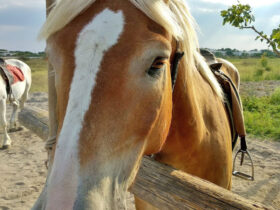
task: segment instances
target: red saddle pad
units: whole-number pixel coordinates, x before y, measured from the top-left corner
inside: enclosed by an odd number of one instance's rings
[[[16,82],[23,81],[24,79],[24,75],[21,69],[18,68],[18,67],[7,64],[6,67],[13,76],[13,84],[18,83]]]

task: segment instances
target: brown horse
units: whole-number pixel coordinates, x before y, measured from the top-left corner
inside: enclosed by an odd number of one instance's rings
[[[41,37],[48,40],[47,52],[56,77],[58,141],[51,155],[51,165],[45,187],[33,209],[125,209],[125,195],[137,172],[142,156],[157,153],[156,159],[217,184],[225,188],[230,188],[232,167],[231,138],[230,127],[223,103],[222,91],[207,64],[199,53],[199,49],[193,21],[184,0],[81,0],[77,1],[67,0],[58,0],[41,31]],[[177,81],[172,93],[171,71],[177,51],[186,53],[179,64]],[[139,209],[145,209],[145,203],[135,200]]]

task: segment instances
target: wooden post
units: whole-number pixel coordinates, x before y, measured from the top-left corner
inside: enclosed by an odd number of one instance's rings
[[[48,112],[45,110],[40,109],[36,107],[25,106],[25,108],[19,113],[18,118],[19,122],[25,127],[30,130],[41,138],[45,140],[48,136],[49,129],[48,128],[48,120],[47,115],[48,117]]]
[[[48,64],[48,97],[49,117],[49,132],[47,137],[45,138],[47,139],[46,146],[47,149],[51,149],[51,145],[53,145],[56,140],[57,126],[57,117],[56,113],[57,97],[55,86],[55,73],[53,68],[51,64],[49,62]],[[55,0],[46,0],[46,16],[47,14],[47,17],[50,12],[54,3],[55,3]],[[48,42],[45,43],[48,45]]]
[[[169,209],[223,209],[227,210],[232,209],[272,209],[261,204],[251,201],[231,192],[211,183],[194,176],[185,173],[166,165],[164,165],[148,157],[144,157],[138,173],[134,182],[134,183],[129,190],[139,198],[162,210]],[[48,132],[48,123],[47,112],[38,108],[26,107],[23,111],[19,113],[19,122],[24,126],[28,128],[42,138],[46,136]]]

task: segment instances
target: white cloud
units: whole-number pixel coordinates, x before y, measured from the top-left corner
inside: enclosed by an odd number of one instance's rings
[[[201,8],[197,8],[195,9],[199,12],[206,13],[216,13],[220,11],[219,9],[213,9],[207,8],[203,8],[199,7]]]
[[[257,7],[266,6],[276,3],[280,3],[280,0],[264,0],[266,1],[262,0],[241,0],[239,1],[243,4],[248,4],[252,6],[253,7]],[[217,3],[221,4],[228,5],[236,4],[237,2],[237,0],[200,0],[203,2],[213,3]]]
[[[216,3],[228,5],[231,5],[237,2],[236,0],[200,0],[203,2],[212,3]]]
[[[13,25],[0,25],[0,30],[3,34],[3,32],[8,33],[13,33],[25,30],[25,27],[21,26]]]
[[[0,0],[0,10],[3,9],[5,9],[10,7],[14,7],[31,8],[40,8],[45,7],[45,0]]]
[[[278,27],[280,23],[280,15],[275,15],[270,19],[272,25],[274,26],[272,27]]]

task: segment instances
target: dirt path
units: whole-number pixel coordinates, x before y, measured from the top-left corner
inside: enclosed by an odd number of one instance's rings
[[[255,181],[247,181],[233,176],[232,191],[244,197],[272,206],[276,209],[280,209],[280,143],[268,141],[249,138],[248,141],[248,146],[251,155],[254,162],[255,170]],[[239,145],[237,147],[236,149],[239,149]],[[247,169],[250,167],[246,164],[247,165]]]
[[[8,150],[0,150],[0,176],[1,180],[0,189],[0,210],[6,210],[10,209],[15,210],[19,210],[30,209],[40,192],[45,181],[46,171],[44,164],[46,157],[46,153],[44,149],[44,143],[40,138],[33,134],[29,130],[25,129],[22,131],[10,134],[13,141],[12,147]],[[233,177],[233,192],[237,193],[245,197],[268,205],[272,205],[275,209],[280,209],[280,143],[268,141],[263,141],[251,138],[248,143],[255,165],[255,181],[253,182],[243,180]],[[45,109],[47,108],[47,101],[46,94],[38,93],[32,95],[32,96],[28,103],[39,107]],[[132,199],[130,199],[129,210],[133,210],[132,203]]]
[[[240,92],[242,96],[254,96],[258,97],[267,96],[271,94],[275,89],[280,87],[280,81],[261,81],[257,82],[242,82],[240,86]]]

